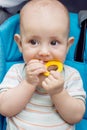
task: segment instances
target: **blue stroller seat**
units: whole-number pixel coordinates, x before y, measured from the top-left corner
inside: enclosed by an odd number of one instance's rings
[[[4,76],[10,67],[10,66],[19,62],[23,62],[22,54],[20,53],[16,44],[14,40],[14,34],[16,33],[20,33],[19,25],[19,21],[20,17],[19,14],[18,14],[11,17],[3,23],[0,27],[0,82],[2,82]],[[79,39],[80,32],[80,28],[78,22],[78,15],[74,13],[70,13],[70,35],[75,37],[75,39],[74,43],[71,47],[67,55],[66,59],[65,64],[67,64],[74,67],[79,71],[81,75],[83,80],[84,86],[85,91],[87,92],[87,77],[86,79],[87,73],[87,41],[86,39],[86,44],[84,52],[84,58],[83,62],[79,62],[74,60],[76,47]],[[83,118],[80,122],[76,124],[76,130],[86,130],[87,124],[87,107],[86,108],[86,111]],[[4,117],[0,115],[0,130],[5,130],[6,122]],[[87,106],[87,99],[86,100],[86,106]],[[87,38],[87,34],[86,32],[86,36]]]

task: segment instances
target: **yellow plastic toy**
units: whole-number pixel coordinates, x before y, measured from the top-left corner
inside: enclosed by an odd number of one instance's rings
[[[62,63],[58,61],[52,60],[53,61],[49,61],[44,65],[46,66],[48,71],[44,73],[45,76],[49,76],[50,74],[49,68],[53,66],[57,67],[56,68],[56,71],[61,72],[63,69],[63,64]],[[54,69],[53,68],[53,70],[54,70]]]

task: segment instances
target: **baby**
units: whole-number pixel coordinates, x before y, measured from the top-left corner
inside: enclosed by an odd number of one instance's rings
[[[70,66],[64,65],[62,73],[54,70],[50,70],[50,75],[46,76],[44,74],[47,70],[44,64],[52,60],[56,60],[62,63],[64,63],[69,47],[73,44],[74,38],[72,37],[68,37],[69,33],[69,16],[66,7],[56,0],[32,0],[25,5],[21,11],[20,16],[20,35],[16,33],[14,37],[18,45],[20,51],[23,55],[24,61],[26,63],[22,63],[13,65],[7,73],[0,87],[0,113],[7,117],[7,130],[75,130],[75,123],[79,122],[82,118],[84,114],[85,110],[85,97],[86,95],[83,89],[83,85],[82,80],[78,71]]]

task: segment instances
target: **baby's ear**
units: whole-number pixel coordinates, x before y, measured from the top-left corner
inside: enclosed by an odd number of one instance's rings
[[[15,34],[14,37],[14,39],[16,42],[20,51],[21,53],[22,51],[22,47],[21,38],[19,34]]]
[[[74,42],[74,37],[69,37],[68,40],[67,50],[67,52],[70,47]]]

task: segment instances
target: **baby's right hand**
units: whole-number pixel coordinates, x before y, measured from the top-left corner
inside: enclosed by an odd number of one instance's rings
[[[35,87],[37,87],[37,86],[39,82],[39,76],[40,74],[45,72],[46,70],[45,66],[42,61],[38,60],[34,59],[36,60],[32,60],[27,63],[26,68],[26,80]]]

